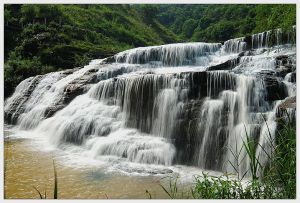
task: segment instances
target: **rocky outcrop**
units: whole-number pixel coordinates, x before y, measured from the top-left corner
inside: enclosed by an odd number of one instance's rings
[[[221,70],[230,70],[236,66],[239,62],[240,60],[240,56],[234,59],[229,60],[225,62],[221,63],[217,65],[212,66],[207,69],[208,71]],[[244,53],[243,51],[242,53]]]
[[[116,60],[114,56],[112,56],[105,58],[102,62],[102,64],[107,64],[116,62]]]
[[[60,100],[55,104],[54,104],[46,109],[44,116],[46,118],[48,118],[52,116],[58,111],[65,107],[67,105],[76,97],[87,92],[89,88],[88,85],[89,84],[95,83],[99,81],[101,79],[98,79],[97,74],[98,70],[96,67],[95,69],[91,69],[87,71],[84,75],[76,79],[71,82],[64,88],[64,92]]]
[[[280,82],[279,82],[277,78],[273,76],[264,76],[263,79],[267,94],[267,96],[266,100],[269,101],[281,100],[285,98],[287,96],[286,94],[284,85]]]
[[[192,100],[185,105],[184,106],[182,112],[178,117],[177,124],[175,127],[174,132],[176,132],[176,137],[173,142],[176,147],[177,151],[177,154],[175,162],[185,164],[189,164],[193,163],[194,159],[194,155],[197,149],[197,146],[200,142],[198,138],[199,136],[198,129],[198,125],[200,121],[199,116],[202,104],[203,104],[203,100]]]
[[[55,113],[63,108],[69,103],[77,96],[87,91],[88,89],[87,85],[92,83],[96,83],[98,81],[97,74],[98,70],[97,68],[91,69],[86,72],[83,76],[74,80],[66,86],[64,90],[63,95],[59,101],[51,106],[47,107],[46,112],[45,110],[44,117],[47,118],[53,116]],[[46,76],[44,75],[39,75],[28,79],[27,83],[27,87],[22,91],[17,94],[15,94],[15,97],[8,98],[13,100],[4,112],[4,118],[6,123],[11,124],[16,124],[19,117],[25,110],[25,105],[27,101],[30,97],[32,93],[41,80]],[[75,68],[73,69],[68,69],[60,72],[60,76],[59,79],[62,79],[72,74],[81,68]]]
[[[287,114],[289,114],[295,112],[296,108],[296,96],[292,97],[289,97],[287,98],[279,104],[277,108],[276,113],[277,118],[281,118],[287,116]],[[292,116],[293,118],[293,115],[289,115]]]
[[[291,58],[291,56],[287,55],[280,55],[275,58],[276,62],[276,74],[278,77],[282,77],[284,78],[287,74],[292,72],[295,71],[296,68],[294,62]]]
[[[292,72],[288,81],[289,82],[296,83],[296,71]]]
[[[286,129],[287,126],[296,126],[296,98],[295,96],[293,97],[289,97],[282,101],[278,106],[276,110],[277,132],[281,132],[281,130]],[[282,135],[286,135],[285,133]]]

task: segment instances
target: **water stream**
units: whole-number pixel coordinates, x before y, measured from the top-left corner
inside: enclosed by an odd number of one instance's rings
[[[277,29],[276,46],[269,46],[271,31],[253,35],[251,43],[247,43],[244,38],[231,39],[223,43],[187,43],[137,48],[122,52],[111,58],[109,64],[106,59],[93,60],[90,64],[80,69],[56,72],[29,78],[20,83],[12,96],[5,101],[5,122],[15,124],[10,130],[10,136],[21,140],[6,144],[6,148],[12,148],[16,154],[6,157],[7,163],[22,159],[20,156],[27,146],[23,139],[33,140],[34,145],[40,151],[38,156],[27,162],[23,161],[17,168],[25,164],[37,164],[45,156],[50,159],[49,152],[61,152],[59,157],[64,173],[76,176],[76,181],[83,181],[85,185],[88,180],[82,176],[90,166],[100,168],[105,176],[109,176],[108,187],[116,187],[115,178],[106,174],[116,173],[127,174],[116,181],[127,181],[128,177],[132,183],[130,187],[139,187],[141,182],[146,187],[152,187],[157,178],[169,175],[179,175],[191,182],[194,174],[199,174],[202,170],[218,173],[227,172],[249,176],[249,158],[243,158],[247,152],[243,149],[238,161],[233,154],[241,149],[247,133],[268,149],[269,143],[266,125],[274,138],[276,127],[276,109],[279,103],[287,97],[295,96],[296,85],[291,72],[280,78],[278,70],[287,63],[294,71],[296,64],[296,49],[294,45],[282,42],[281,31]],[[266,152],[256,148],[262,163],[267,163]],[[71,194],[64,197],[90,197],[73,190]],[[8,172],[7,187],[18,187],[12,186],[12,172]],[[283,65],[279,59],[284,55],[288,61]],[[14,197],[14,193],[7,189],[7,195]],[[30,157],[33,152],[26,150],[25,155]],[[117,193],[110,197],[124,197]],[[133,197],[140,197],[142,193],[138,192]],[[31,194],[17,197],[32,197]],[[81,169],[77,171],[72,167]]]

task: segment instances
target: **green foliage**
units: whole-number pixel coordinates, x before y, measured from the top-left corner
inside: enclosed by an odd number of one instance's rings
[[[277,4],[279,5],[265,5],[261,4],[263,5],[258,5],[255,10],[256,16],[255,21],[256,19],[256,25],[255,32],[259,32],[263,30],[281,28],[289,28],[296,24],[296,6],[291,4],[283,5]]]
[[[279,198],[296,198],[296,124],[294,119],[290,119],[290,114],[286,113],[288,119],[279,121],[280,129],[277,134],[276,140],[276,146],[274,146],[274,155],[270,157],[269,166],[265,169],[264,174],[264,182],[281,188],[278,194]]]
[[[155,5],[147,4],[149,5],[145,4],[147,5],[141,5],[137,6],[138,10],[141,14],[146,23],[152,23],[153,21],[156,17],[158,10],[157,6]]]
[[[249,156],[250,164],[250,171],[252,176],[252,180],[254,180],[254,181],[258,179],[257,173],[258,173],[259,168],[261,168],[261,167],[258,156],[257,158],[256,155],[256,150],[257,144],[253,138],[251,138],[247,131],[246,127],[245,126],[246,140],[242,140],[243,144],[243,147],[246,151],[248,158]],[[260,147],[262,147],[261,145]]]
[[[11,52],[10,55],[10,59],[4,66],[4,92],[8,91],[8,92],[19,84],[22,80],[31,76],[41,74],[42,69],[41,66],[42,66],[38,57],[34,57],[31,59],[25,59],[20,56],[15,53],[17,52]]]
[[[190,38],[193,34],[194,31],[197,26],[197,24],[198,24],[196,20],[192,19],[189,19],[185,21],[182,26],[182,33],[184,36],[185,37]]]
[[[199,41],[214,42],[223,41],[235,37],[239,37],[280,27],[284,28],[288,28],[296,24],[296,4],[282,4],[266,5],[262,4],[258,5],[244,5],[240,4],[222,5],[211,5],[162,5],[159,7],[158,18],[160,22],[169,28],[176,34],[181,36],[184,40]]]
[[[161,184],[160,185],[161,187],[167,194],[171,199],[176,199],[178,190],[177,184],[178,178],[177,176],[176,178],[172,180],[173,179],[170,179],[169,184],[169,192],[168,189]]]
[[[177,182],[178,177],[169,180],[169,188],[162,186],[165,193],[172,199],[268,199],[279,198],[278,194],[279,190],[278,188],[272,185],[266,184],[257,180],[242,181],[226,174],[217,177],[209,175],[203,172],[200,176],[195,176],[194,186],[189,190],[184,189],[185,185],[179,185]]]
[[[169,182],[168,187],[163,184],[160,184],[160,186],[165,193],[167,194],[170,199],[186,199],[191,198],[191,191],[186,190],[182,184],[178,183],[179,177],[180,176],[174,177],[165,177],[161,179],[168,178],[169,178]]]

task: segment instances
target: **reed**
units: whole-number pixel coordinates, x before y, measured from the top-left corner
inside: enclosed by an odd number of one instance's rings
[[[54,184],[53,195],[53,199],[58,199],[58,186],[57,173],[55,163],[53,159],[53,163],[54,177]],[[33,186],[33,187],[37,192],[39,196],[40,199],[47,199],[46,190],[46,188],[43,196],[42,194],[37,188]]]

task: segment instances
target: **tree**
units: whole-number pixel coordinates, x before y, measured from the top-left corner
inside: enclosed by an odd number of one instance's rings
[[[29,5],[24,4],[26,5],[22,5],[21,10],[21,16],[22,14],[21,22],[23,23],[27,23],[32,22],[34,25],[35,21],[35,20],[38,16],[39,12],[39,7],[37,5],[33,5],[27,4]]]
[[[141,5],[140,10],[142,14],[145,21],[145,22],[149,23],[153,23],[153,20],[156,18],[158,10],[156,6],[154,5]]]
[[[192,19],[187,19],[189,20],[186,20],[182,26],[182,32],[185,37],[190,38],[193,34],[194,31],[197,26],[198,22],[196,20]]]
[[[7,9],[5,9],[4,12],[4,20],[7,27],[9,23],[11,18],[12,18],[11,11]]]

